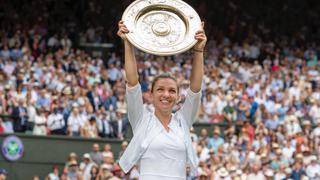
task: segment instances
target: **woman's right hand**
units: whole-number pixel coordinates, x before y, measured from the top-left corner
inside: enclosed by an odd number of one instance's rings
[[[119,20],[118,26],[118,30],[117,35],[122,38],[122,40],[126,41],[127,39],[126,34],[130,32],[129,31],[124,23],[125,22],[121,20],[120,22]]]

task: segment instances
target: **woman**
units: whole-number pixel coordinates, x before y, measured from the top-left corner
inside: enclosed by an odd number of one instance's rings
[[[35,116],[34,123],[33,134],[36,135],[47,135],[47,125],[46,127],[47,122],[47,118],[45,114],[45,109],[41,108],[43,109],[38,109],[38,111],[36,115]]]
[[[172,109],[177,102],[179,97],[179,90],[177,82],[175,78],[167,74],[160,75],[154,79],[151,88],[151,96],[154,107],[154,112],[145,110],[143,105],[141,87],[138,81],[138,70],[133,47],[127,39],[126,35],[129,31],[122,20],[118,23],[119,28],[118,35],[123,39],[125,47],[125,69],[127,80],[127,89],[126,91],[128,107],[128,115],[130,123],[132,127],[134,136],[120,160],[120,165],[126,174],[134,165],[139,163],[140,167],[140,180],[164,180],[178,180],[186,179],[186,166],[189,162],[194,171],[197,166],[196,155],[192,147],[189,130],[193,123],[200,105],[201,84],[203,76],[203,53],[207,38],[202,27],[195,35],[195,39],[199,42],[192,48],[194,52],[193,57],[192,71],[190,79],[190,89],[188,89],[186,99],[180,110],[173,114]]]

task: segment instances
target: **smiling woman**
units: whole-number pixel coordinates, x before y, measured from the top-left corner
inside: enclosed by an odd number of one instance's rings
[[[193,47],[194,52],[190,82],[190,87],[187,91],[186,99],[180,110],[175,113],[172,113],[173,108],[179,98],[179,90],[177,82],[175,78],[168,74],[163,74],[155,78],[152,84],[151,91],[151,96],[154,107],[154,112],[151,112],[144,108],[143,104],[141,87],[138,81],[138,70],[133,47],[127,39],[125,34],[129,32],[123,21],[120,21],[118,35],[123,39],[125,46],[125,68],[127,80],[127,86],[126,93],[128,105],[128,115],[130,123],[132,127],[134,136],[119,162],[121,167],[125,173],[129,172],[134,165],[138,165],[140,172],[139,180],[179,180],[186,179],[186,171],[187,165],[191,166],[194,171],[197,166],[197,160],[196,155],[192,146],[189,129],[193,124],[200,105],[201,85],[203,74],[203,52],[207,39],[204,32],[203,27],[199,27],[200,30],[196,33],[194,38],[199,42]]]

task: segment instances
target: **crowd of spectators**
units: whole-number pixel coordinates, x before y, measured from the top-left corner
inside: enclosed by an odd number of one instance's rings
[[[198,134],[192,134],[193,141],[200,160],[197,176],[188,170],[188,179],[223,179],[290,179],[320,179],[320,66],[319,21],[308,22],[320,16],[315,11],[317,6],[311,8],[301,1],[304,6],[297,8],[302,13],[303,7],[311,9],[306,14],[309,20],[297,18],[296,24],[304,20],[308,23],[298,29],[293,22],[288,22],[291,30],[283,30],[285,21],[273,28],[267,20],[274,20],[274,14],[268,14],[265,25],[260,16],[252,16],[251,11],[235,3],[214,1],[215,6],[231,10],[225,15],[226,25],[215,19],[220,10],[210,12],[207,8],[211,1],[203,1],[196,3],[199,14],[207,18],[206,29],[209,38],[205,56],[205,76],[203,80],[203,95],[198,122],[203,123],[222,123],[226,125],[226,129],[216,126],[212,133],[204,129]],[[127,111],[125,97],[125,75],[123,69],[121,51],[117,49],[106,59],[95,57],[78,48],[79,43],[84,42],[100,43],[105,42],[120,44],[113,31],[117,23],[116,17],[121,17],[118,11],[108,11],[108,15],[101,16],[105,10],[103,6],[99,6],[100,1],[91,1],[82,18],[75,19],[86,5],[86,1],[79,1],[74,11],[68,11],[68,6],[75,4],[68,1],[57,2],[50,0],[45,1],[33,1],[27,7],[41,6],[42,15],[26,16],[26,20],[14,10],[19,6],[13,1],[10,8],[0,7],[11,15],[9,21],[2,21],[1,31],[0,66],[0,133],[24,132],[39,135],[53,134],[96,138],[103,137],[124,139],[128,128]],[[136,51],[145,105],[152,110],[149,88],[154,77],[163,72],[169,72],[176,76],[180,86],[181,101],[175,106],[177,111],[183,102],[191,70],[191,52],[171,57],[158,57]],[[97,162],[95,155],[83,155],[83,165],[71,159],[63,174],[80,170],[85,178],[91,173],[101,174],[104,168],[108,169],[108,173],[124,178],[119,168],[110,157],[110,153],[102,153],[102,161]],[[275,6],[282,11],[289,12],[296,6]],[[102,16],[110,20],[105,26],[98,26]],[[57,9],[66,11],[65,19],[60,17]],[[130,1],[123,1],[119,9],[123,9]],[[138,172],[132,171],[132,179],[136,178]],[[220,28],[214,24],[224,24],[224,28]],[[279,9],[275,14],[281,14]],[[58,32],[54,30],[61,26]],[[87,25],[79,27],[81,23]]]
[[[71,179],[80,180],[119,180],[123,179],[138,180],[139,174],[137,170],[138,169],[132,170],[130,174],[124,174],[121,169],[117,163],[118,160],[122,153],[126,148],[128,144],[126,141],[123,141],[121,148],[121,152],[118,153],[119,157],[116,157],[112,151],[110,144],[105,144],[103,148],[101,149],[99,144],[93,144],[92,151],[84,154],[80,156],[73,152],[70,153],[66,161],[65,165],[63,169],[59,169],[58,166],[53,166],[52,170],[45,179],[52,180],[67,180]]]

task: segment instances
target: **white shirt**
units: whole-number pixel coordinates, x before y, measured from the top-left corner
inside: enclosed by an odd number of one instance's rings
[[[63,120],[63,115],[59,113],[55,114],[53,113],[48,116],[48,120],[47,124],[49,129],[53,130],[62,129],[64,127],[65,123],[64,118]]]
[[[72,114],[71,114],[68,119],[68,126],[70,126],[73,132],[78,132],[80,131],[80,127],[82,126],[82,124],[80,115],[75,116]]]
[[[314,164],[316,165],[309,165],[306,169],[306,173],[309,178],[312,178],[317,179],[315,178],[320,177],[320,165],[318,164]]]
[[[265,180],[266,179],[262,172],[258,172],[257,174],[253,173],[250,173],[247,178],[247,180]]]
[[[288,159],[291,159],[293,155],[296,150],[293,146],[287,147],[288,146],[284,147],[282,152],[284,156]]]

